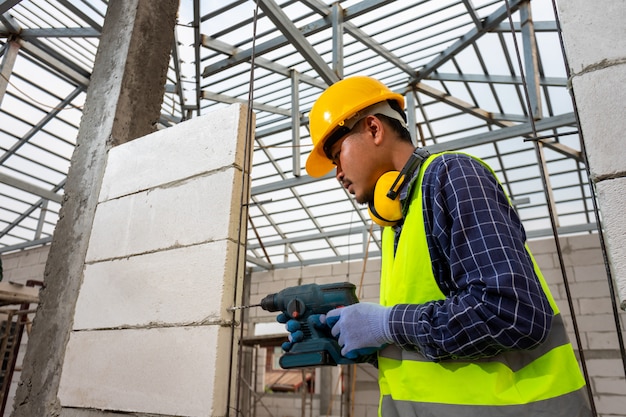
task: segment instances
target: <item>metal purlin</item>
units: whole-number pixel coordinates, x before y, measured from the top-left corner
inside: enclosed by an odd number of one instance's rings
[[[252,24],[253,28],[252,39],[252,53],[250,59],[250,73],[246,113],[245,134],[245,142],[243,159],[241,193],[240,198],[239,229],[237,243],[235,274],[235,283],[233,293],[233,307],[239,304],[237,288],[237,280],[239,276],[242,253],[245,257],[246,249],[242,251],[241,246],[242,239],[247,244],[246,234],[247,228],[242,226],[246,224],[247,216],[244,219],[243,208],[249,206],[249,201],[248,197],[250,189],[249,181],[246,181],[247,174],[249,178],[252,163],[253,137],[252,132],[253,128],[252,121],[253,110],[254,76],[256,49],[256,40],[258,15],[259,5],[256,1]],[[239,324],[239,345],[237,349],[238,360],[237,363],[237,381],[235,385],[237,391],[236,396],[235,408],[236,416],[240,416],[241,377],[242,369],[243,345],[241,341],[244,335],[243,310],[239,310],[240,317]],[[233,310],[232,314],[231,327],[230,365],[229,372],[226,417],[230,416],[232,389],[233,358],[235,351],[235,330],[237,323],[236,318],[237,310]]]
[[[543,183],[548,212],[556,247],[565,290],[570,311],[582,369],[586,383],[586,387],[593,416],[597,416],[595,404],[589,376],[584,355],[584,350],[582,346],[579,330],[566,271],[564,264],[563,256],[558,234],[554,210],[555,208],[549,188],[545,162],[543,151],[543,145],[537,133],[534,117],[534,113],[530,99],[529,90],[521,57],[512,17],[511,9],[509,4],[509,0],[505,0],[508,18],[519,68],[530,122],[532,129],[531,137],[524,141],[532,140],[535,147],[536,155],[539,162],[539,169]],[[530,7],[529,2],[526,2],[526,7]],[[555,20],[559,19],[555,13]],[[563,53],[564,61],[566,55]]]

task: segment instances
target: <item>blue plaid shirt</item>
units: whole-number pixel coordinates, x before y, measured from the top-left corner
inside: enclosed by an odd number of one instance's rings
[[[432,270],[445,299],[424,304],[398,305],[392,307],[390,325],[392,338],[403,349],[418,350],[430,359],[439,360],[454,358],[476,358],[492,356],[507,350],[533,348],[546,339],[551,324],[552,310],[533,269],[533,264],[524,246],[526,238],[522,224],[498,182],[484,166],[472,158],[461,154],[444,154],[436,159],[428,166],[423,179],[423,207],[428,247],[432,262]],[[396,242],[402,226],[395,226]]]

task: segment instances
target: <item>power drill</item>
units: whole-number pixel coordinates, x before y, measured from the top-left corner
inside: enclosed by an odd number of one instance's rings
[[[355,285],[348,282],[321,285],[309,284],[286,288],[277,293],[267,295],[258,306],[269,312],[281,311],[290,318],[298,321],[304,336],[303,340],[294,344],[290,351],[284,353],[279,360],[280,366],[284,369],[318,366],[332,366],[340,364],[351,364],[355,362],[340,355],[341,348],[327,326],[315,326],[315,321],[313,315],[326,313],[333,309],[340,307],[358,303]]]

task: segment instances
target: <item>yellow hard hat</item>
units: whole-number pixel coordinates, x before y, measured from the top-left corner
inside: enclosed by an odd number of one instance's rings
[[[344,126],[351,129],[357,121],[369,114],[358,114],[363,110],[375,104],[391,99],[397,101],[402,110],[404,106],[404,97],[400,94],[393,92],[381,82],[373,78],[365,76],[353,76],[339,81],[327,88],[314,103],[309,115],[309,122],[310,134],[314,146],[306,162],[306,170],[309,175],[315,177],[323,176],[334,168],[333,163],[329,160],[324,151],[324,143],[338,128]],[[401,118],[397,114],[395,118]]]

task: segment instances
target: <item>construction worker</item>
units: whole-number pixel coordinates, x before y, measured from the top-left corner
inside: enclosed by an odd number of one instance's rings
[[[403,97],[373,78],[356,76],[339,81],[328,88],[314,104],[309,116],[313,149],[305,164],[310,176],[320,177],[335,169],[337,181],[360,203],[368,205],[373,220],[383,226],[380,304],[360,303],[330,311],[324,319],[342,348],[342,354],[359,362],[367,360],[369,352],[376,352],[381,396],[379,414],[383,416],[550,416],[585,417],[591,415],[584,382],[558,308],[538,267],[527,247],[525,232],[519,218],[492,170],[480,160],[462,153],[429,154],[413,145],[407,128]]]

